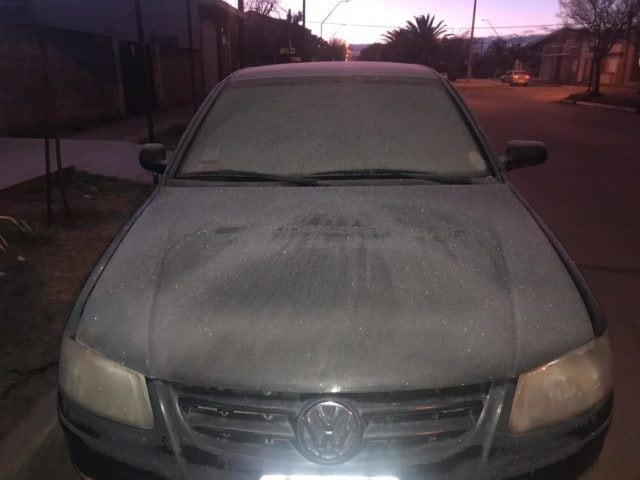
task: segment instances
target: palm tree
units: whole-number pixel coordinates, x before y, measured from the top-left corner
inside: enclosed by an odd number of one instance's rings
[[[414,16],[414,22],[407,21],[406,26],[387,32],[384,36],[387,47],[387,52],[391,60],[403,62],[417,63],[425,65],[433,65],[439,44],[440,39],[446,31],[446,26],[443,21],[436,23],[435,16],[429,15]]]
[[[415,46],[406,29],[402,28],[398,28],[384,34],[385,43],[383,51],[383,58],[387,61],[391,61],[409,63],[415,63]]]

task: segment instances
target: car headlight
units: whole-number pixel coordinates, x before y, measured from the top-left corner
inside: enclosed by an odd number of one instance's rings
[[[520,376],[518,381],[510,418],[510,430],[515,433],[526,433],[550,425],[559,423],[585,413],[603,401],[611,391],[613,383],[612,360],[608,334],[602,336],[558,359]]]
[[[65,336],[61,348],[59,384],[64,393],[81,407],[94,414],[120,423],[144,429],[152,429],[154,421],[152,410],[144,375],[127,368],[89,349]]]

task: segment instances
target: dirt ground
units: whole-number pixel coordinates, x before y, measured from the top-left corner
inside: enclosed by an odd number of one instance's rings
[[[47,227],[44,181],[39,179],[0,191],[0,214],[22,219],[34,230],[33,234],[23,232],[8,222],[0,220],[0,234],[8,243],[4,252],[0,250],[0,364],[0,438],[10,431],[40,398],[55,386],[57,374],[58,349],[63,329],[76,297],[86,278],[101,254],[125,222],[148,195],[152,187],[131,182],[67,171],[69,202],[72,210],[70,219],[64,218],[58,191],[54,189],[54,222],[52,227]]]

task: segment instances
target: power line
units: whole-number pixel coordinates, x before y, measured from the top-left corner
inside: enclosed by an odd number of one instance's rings
[[[381,25],[359,24],[344,23],[328,22],[324,22],[325,25],[342,26],[364,27],[375,28],[397,28],[397,26]],[[315,21],[307,20],[307,23],[318,24],[323,23],[319,21]]]
[[[347,23],[325,22],[325,25],[342,26],[369,28],[384,28],[389,29],[398,28],[401,26],[395,25],[384,25],[362,24]],[[528,25],[499,26],[495,26],[496,29],[504,29],[527,28],[543,28],[563,26],[565,24],[560,23],[558,24],[550,24]],[[450,30],[469,30],[471,27],[445,27]],[[307,23],[315,24],[319,24],[323,22],[307,20]],[[475,29],[490,29],[491,27],[476,26]]]
[[[500,29],[504,29],[527,28],[544,28],[564,26],[564,24],[560,23],[558,24],[551,24],[529,25],[505,26],[496,26],[492,27],[486,26],[484,27],[480,26],[476,26],[475,29],[493,29],[491,28]],[[469,30],[471,27],[448,27],[449,29],[454,30]]]

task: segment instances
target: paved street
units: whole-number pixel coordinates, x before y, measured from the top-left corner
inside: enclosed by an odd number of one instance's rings
[[[634,375],[640,362],[640,262],[640,115],[636,114],[560,104],[559,100],[576,89],[561,87],[512,88],[500,85],[470,88],[458,81],[465,97],[487,131],[496,149],[501,152],[509,139],[533,139],[547,142],[551,155],[545,166],[513,172],[512,178],[521,191],[566,246],[587,277],[609,318],[615,357],[616,392],[614,424],[598,468],[588,474],[587,479],[632,479],[640,469],[637,447],[640,443],[640,413],[637,408],[640,395],[640,383]],[[40,446],[40,453],[23,471],[21,478],[39,478],[46,473],[50,480],[70,478],[71,470],[65,460],[60,433],[55,429]]]
[[[640,115],[556,103],[573,90],[569,87],[538,87],[520,88],[502,87],[465,89],[463,85],[463,94],[488,133],[496,150],[501,153],[509,139],[529,139],[546,141],[551,155],[545,166],[513,172],[512,179],[519,189],[552,229],[571,254],[587,278],[608,317],[614,350],[616,391],[614,423],[597,469],[586,476],[590,479],[627,479],[640,477],[640,462],[636,449],[640,442],[640,414],[637,409],[640,387],[636,373],[640,360],[640,230]]]

